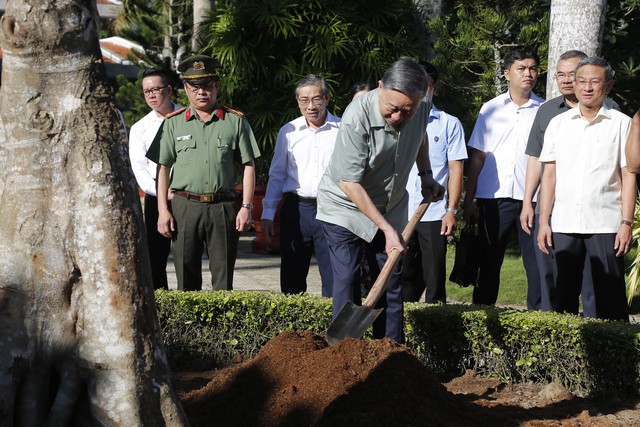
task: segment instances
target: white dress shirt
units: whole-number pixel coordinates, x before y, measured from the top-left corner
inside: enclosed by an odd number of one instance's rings
[[[427,133],[429,141],[429,155],[433,176],[446,190],[448,186],[449,170],[449,161],[463,160],[467,159],[467,155],[464,131],[459,119],[440,110],[432,105],[427,126]],[[409,220],[423,199],[421,179],[418,175],[417,166],[414,162],[406,187],[409,195]],[[443,199],[430,204],[428,209],[422,218],[422,222],[442,220],[446,212],[447,202],[447,193]]]
[[[129,155],[132,168],[137,182],[142,191],[149,195],[156,196],[156,188],[155,181],[157,164],[146,158],[146,154],[164,119],[153,110],[134,124],[131,128],[129,135]],[[173,104],[174,111],[179,108],[177,105]]]
[[[525,177],[528,157],[525,153],[528,137],[537,111],[543,100],[532,93],[529,100],[521,106],[513,102],[508,92],[496,97],[484,104],[481,109],[469,142],[469,146],[486,153],[484,165],[479,175],[475,197],[488,199],[503,198],[510,198],[520,200],[524,199]]]
[[[263,200],[263,208],[262,219],[273,220],[274,216],[283,194],[289,192],[296,192],[300,197],[316,198],[319,183],[329,163],[334,147],[340,124],[340,119],[327,111],[327,117],[325,123],[317,129],[311,129],[303,115],[283,126],[278,133],[273,159],[270,165],[269,179],[265,196]]]
[[[621,196],[622,180],[621,169],[626,167],[625,145],[630,129],[631,119],[623,113],[603,106],[594,120],[590,122],[582,116],[579,108],[575,108],[559,115],[552,119],[545,133],[543,148],[540,157],[541,162],[556,162],[555,203],[552,210],[552,228],[553,232],[586,234],[597,233],[617,233],[622,217],[622,201]]]

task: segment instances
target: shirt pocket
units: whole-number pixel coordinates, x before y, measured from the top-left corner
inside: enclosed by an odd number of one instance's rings
[[[218,138],[217,143],[216,152],[217,160],[221,163],[233,162],[233,153],[235,148],[234,139],[232,138]]]
[[[194,163],[195,157],[196,149],[196,144],[195,140],[191,138],[192,139],[181,139],[176,141],[176,165],[180,167],[189,166]]]

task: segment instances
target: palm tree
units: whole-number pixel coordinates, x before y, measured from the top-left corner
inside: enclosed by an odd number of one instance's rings
[[[215,12],[206,32],[207,45],[203,51],[215,57],[222,63],[223,70],[221,99],[226,103],[245,112],[263,149],[263,156],[258,167],[266,172],[278,129],[284,124],[300,114],[293,96],[296,83],[301,76],[311,73],[319,74],[332,85],[333,114],[338,114],[348,104],[350,87],[358,81],[376,82],[388,65],[400,56],[420,57],[425,50],[425,27],[412,0],[400,0],[393,2],[379,0],[348,2],[336,0],[312,0],[301,2],[294,0],[262,1],[248,0],[227,0],[218,2]]]

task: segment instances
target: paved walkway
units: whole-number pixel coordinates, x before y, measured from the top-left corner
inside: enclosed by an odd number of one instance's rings
[[[241,233],[234,275],[234,290],[265,291],[269,290],[280,292],[280,254],[265,255],[252,253],[251,242],[255,236],[255,232]],[[308,285],[307,293],[321,296],[321,281],[315,257],[313,257],[307,281]],[[211,290],[211,276],[207,259],[203,259],[202,267],[203,285],[203,290]],[[176,289],[176,282],[175,269],[170,255],[167,271],[169,285],[170,289]]]

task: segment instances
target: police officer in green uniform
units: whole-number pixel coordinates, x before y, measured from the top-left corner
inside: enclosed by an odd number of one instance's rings
[[[185,89],[190,105],[175,112],[165,120],[146,156],[158,164],[157,188],[159,217],[158,232],[173,239],[173,256],[179,290],[202,290],[201,257],[206,241],[213,290],[231,290],[239,236],[239,232],[247,230],[252,222],[251,213],[255,182],[254,160],[260,155],[252,130],[242,113],[220,105],[216,100],[221,84],[216,70],[221,65],[214,59],[200,54],[189,58],[179,64],[178,71],[182,73]],[[237,176],[237,165],[242,165],[242,200],[233,189]]]

